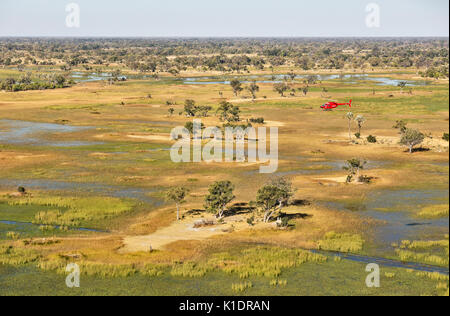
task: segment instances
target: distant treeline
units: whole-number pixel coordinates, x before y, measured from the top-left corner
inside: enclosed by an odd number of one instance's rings
[[[82,66],[87,70],[93,65],[113,65],[143,72],[170,72],[175,74],[190,68],[206,71],[245,71],[252,67],[262,69],[280,66],[298,67],[304,70],[317,69],[341,69],[350,68],[354,69],[375,68],[410,68],[427,69],[422,75],[433,77],[448,77],[448,38],[369,39],[365,38],[331,39],[182,39],[73,39],[5,38],[0,40],[0,65],[23,67],[27,65],[56,65],[67,71],[73,67]]]
[[[7,78],[4,80],[0,80],[0,90],[4,90],[13,92],[31,90],[40,90],[62,88],[67,87],[75,83],[71,80],[67,80],[66,76],[60,75],[49,75],[44,78],[37,79],[33,79],[30,74],[26,74],[17,80],[14,78]]]

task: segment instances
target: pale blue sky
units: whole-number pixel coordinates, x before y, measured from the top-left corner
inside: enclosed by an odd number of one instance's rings
[[[209,36],[226,37],[274,37],[278,36],[289,37],[318,36],[332,37],[339,36],[449,36],[449,0],[443,0],[215,0],[0,0],[0,36],[140,36],[147,37],[164,36],[203,37]],[[366,5],[372,2],[379,4],[381,9],[381,28],[366,28]],[[67,28],[65,24],[66,16],[65,5],[71,2],[78,3],[81,9],[80,20],[80,28]]]

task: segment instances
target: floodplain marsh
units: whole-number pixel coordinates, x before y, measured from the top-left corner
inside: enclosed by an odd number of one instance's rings
[[[79,67],[72,69],[73,85],[58,89],[0,92],[0,295],[93,295],[448,295],[448,208],[449,146],[443,135],[448,132],[449,104],[449,79],[422,78],[412,69],[385,68],[336,70],[330,69],[304,69],[291,65],[267,67],[263,70],[253,67],[235,74],[207,72],[200,75],[192,68],[177,74],[161,71],[157,76],[145,75],[124,66],[110,65],[98,76]],[[259,174],[259,165],[247,163],[173,163],[170,158],[170,130],[193,120],[185,114],[187,100],[194,100],[196,105],[211,107],[209,114],[201,118],[205,126],[224,126],[216,111],[224,100],[239,107],[239,124],[246,124],[256,118],[265,118],[254,126],[279,127],[279,166],[275,174]],[[260,220],[261,210],[254,204],[259,188],[279,177],[287,178],[295,189],[293,196],[277,217],[267,222]],[[235,198],[226,207],[225,217],[219,220],[205,210],[205,199],[213,182],[226,180],[233,184]],[[351,255],[394,260],[399,266],[381,266],[381,289],[366,288],[366,263],[351,259]],[[399,120],[427,136],[411,155],[400,142],[402,135],[394,126]],[[175,204],[165,199],[165,192],[178,185],[189,189],[178,222]],[[68,289],[65,284],[65,266],[72,261],[80,265],[82,286],[78,289]],[[361,183],[348,181],[347,162],[356,157],[368,162],[360,172],[370,180]],[[323,112],[319,106],[331,99],[343,101],[353,100],[352,107]],[[259,87],[254,98],[248,89],[235,93],[230,83],[237,78],[245,88],[254,81]],[[355,120],[350,121],[350,141],[346,113],[365,116],[360,135]],[[286,82],[295,91],[282,96],[273,87],[279,82]],[[0,69],[0,78],[22,75],[22,71],[7,67]],[[119,67],[126,80],[111,83],[109,74]],[[44,66],[27,69],[36,73],[58,71],[58,67]],[[304,94],[305,79],[317,75]],[[368,141],[368,135],[376,137],[376,142]],[[290,79],[286,76],[291,72],[298,74]]]

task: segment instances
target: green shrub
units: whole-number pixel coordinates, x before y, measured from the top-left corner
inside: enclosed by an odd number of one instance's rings
[[[250,120],[248,120],[252,123],[259,124],[264,124],[265,121],[263,117],[258,117],[260,118],[250,118]]]
[[[377,140],[375,136],[370,135],[367,137],[367,141],[370,143],[377,143]]]

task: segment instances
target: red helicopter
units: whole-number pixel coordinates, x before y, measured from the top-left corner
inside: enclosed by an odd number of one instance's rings
[[[338,103],[334,101],[331,101],[326,103],[321,106],[321,109],[326,110],[331,110],[337,108],[339,106],[348,105],[350,108],[352,104],[352,100],[350,100],[349,103]]]

